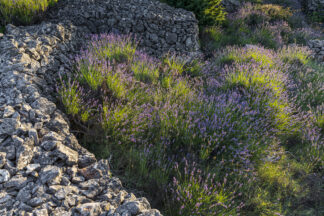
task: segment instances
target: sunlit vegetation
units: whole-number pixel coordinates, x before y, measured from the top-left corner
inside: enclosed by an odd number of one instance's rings
[[[14,23],[19,24],[30,24],[35,21],[42,16],[42,15],[48,8],[49,7],[55,4],[59,0],[0,0],[0,22],[2,22],[2,24]]]
[[[220,26],[216,26],[202,27],[201,36],[203,48],[208,52],[230,45],[234,45],[243,46],[247,44],[261,45],[267,48],[276,49],[280,48],[284,45],[294,43],[302,45],[306,45],[308,40],[322,37],[308,28],[304,28],[303,21],[300,17],[293,15],[293,10],[282,5],[289,5],[290,3],[285,4],[284,1],[279,1],[278,4],[261,4],[262,2],[255,4],[251,4],[251,1],[246,3],[236,12],[227,17],[227,20]]]
[[[306,48],[295,46],[286,46],[276,51],[254,46],[240,47],[228,47],[220,51],[208,63],[196,60],[188,64],[175,56],[166,56],[158,60],[148,56],[136,48],[136,43],[127,36],[109,35],[93,36],[87,48],[75,59],[76,71],[72,80],[61,78],[62,84],[58,91],[66,111],[82,132],[78,134],[81,142],[100,157],[106,158],[112,156],[112,169],[128,187],[135,187],[143,191],[167,215],[282,215],[309,212],[315,215],[324,210],[321,207],[322,192],[320,187],[308,183],[314,174],[323,176],[323,100],[323,68],[311,58]]]
[[[61,99],[61,105],[68,115],[81,143],[100,158],[111,158],[111,167],[114,174],[121,178],[126,187],[139,189],[166,215],[176,216],[265,215],[323,215],[324,136],[324,67],[311,57],[310,51],[304,46],[309,39],[321,37],[303,26],[303,19],[295,19],[290,0],[249,0],[234,14],[230,14],[225,21],[225,13],[220,0],[171,1],[165,0],[169,5],[193,11],[199,20],[201,31],[201,43],[209,61],[198,59],[187,62],[178,56],[168,55],[158,58],[150,57],[137,48],[137,43],[129,36],[111,34],[93,35],[86,47],[74,60],[75,65],[72,77],[61,74],[57,91]],[[22,1],[0,0],[0,17],[2,26],[9,23],[26,24],[35,22],[56,0]],[[319,21],[318,14],[314,14],[313,18]]]
[[[200,25],[213,25],[222,23],[225,19],[225,15],[226,15],[225,9],[222,5],[222,0],[160,0],[174,7],[178,8],[182,8],[193,12],[198,20]]]

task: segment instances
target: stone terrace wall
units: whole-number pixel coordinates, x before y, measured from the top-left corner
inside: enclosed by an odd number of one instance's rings
[[[314,57],[320,61],[320,62],[324,63],[324,40],[312,40],[308,42],[308,46],[312,49],[314,53]]]
[[[49,11],[47,19],[52,22],[60,22],[63,20],[69,20],[76,26],[83,28],[83,32],[96,33],[116,32],[124,34],[133,33],[140,39],[140,46],[145,48],[148,53],[158,55],[169,52],[187,53],[199,51],[198,36],[198,23],[193,13],[180,9],[176,9],[158,1],[152,0],[65,0],[59,2],[55,8]]]
[[[28,27],[15,27],[8,24],[6,35],[0,37],[0,215],[57,216],[67,216],[71,215],[80,216],[134,216],[160,216],[159,211],[150,208],[148,201],[144,198],[137,198],[123,189],[119,179],[111,176],[108,161],[104,160],[97,161],[93,154],[81,147],[75,137],[70,131],[68,120],[55,104],[55,99],[51,95],[54,91],[58,71],[65,72],[71,70],[71,64],[67,55],[77,52],[83,40],[80,33],[74,25],[45,23]]]

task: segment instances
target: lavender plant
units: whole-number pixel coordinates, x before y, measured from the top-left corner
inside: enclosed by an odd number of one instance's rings
[[[175,164],[175,169],[178,174],[178,178],[174,177],[172,182],[170,191],[173,195],[172,200],[176,205],[180,206],[176,214],[181,215],[186,215],[190,216],[197,215],[236,215],[241,207],[244,206],[235,204],[234,199],[235,195],[228,190],[227,179],[227,175],[223,178],[221,183],[217,182],[215,173],[205,175],[194,162],[190,167],[186,160],[184,171],[180,171],[179,165]]]
[[[315,80],[316,86],[322,84],[317,79],[323,73],[297,48],[284,48],[278,52],[252,46],[243,48],[233,47],[219,53],[219,57],[212,62],[204,64],[198,63],[187,64],[175,56],[168,56],[160,60],[150,57],[136,49],[136,44],[129,36],[112,35],[94,35],[86,50],[76,57],[76,71],[74,80],[66,80],[58,89],[62,102],[71,118],[87,126],[87,132],[83,136],[104,157],[111,155],[119,160],[112,160],[116,172],[121,172],[125,182],[143,189],[152,196],[151,190],[162,194],[163,200],[159,200],[168,215],[200,215],[273,214],[285,214],[291,210],[291,202],[300,203],[299,197],[307,197],[300,188],[309,186],[300,183],[300,179],[294,177],[297,171],[306,173],[321,172],[323,147],[323,137],[319,129],[315,126],[321,117],[320,111],[314,111],[322,101],[320,91],[317,95],[313,106],[314,114],[304,117],[305,112],[299,110],[302,104],[313,104],[306,98],[311,97],[305,86]],[[300,64],[317,72],[308,78],[302,77]],[[291,153],[299,159],[289,157]],[[289,164],[293,164],[293,170]]]

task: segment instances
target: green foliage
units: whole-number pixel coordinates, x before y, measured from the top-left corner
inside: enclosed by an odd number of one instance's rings
[[[82,75],[82,79],[81,81],[86,83],[94,90],[98,89],[102,84],[104,80],[104,74],[103,74],[100,66],[96,65],[89,64],[88,62],[85,62],[80,64],[80,70],[79,70]]]
[[[78,90],[78,86],[74,83],[71,84],[70,81],[67,85],[63,84],[61,89],[60,89],[59,93],[61,97],[62,102],[68,114],[75,115],[79,114],[79,113],[81,109],[81,101],[80,94]]]
[[[177,194],[178,199],[172,200],[179,205],[180,212],[176,212],[177,209],[174,209],[173,215],[200,215],[217,216],[222,215],[226,216],[233,215],[237,215],[235,208],[231,207],[231,203],[234,197],[231,193],[226,190],[226,187],[228,187],[226,177],[221,184],[215,185],[215,175],[207,175],[196,169],[195,167],[191,168],[186,166],[185,169],[190,169],[186,172],[181,171],[177,166],[176,170],[177,174],[177,178],[174,178],[173,183],[175,187],[175,191],[172,191]],[[201,176],[207,176],[203,178]]]
[[[5,27],[0,25],[0,33],[4,33],[5,29]]]
[[[316,116],[316,123],[319,128],[321,128],[321,129],[324,134],[324,113],[318,113]]]
[[[43,14],[47,9],[49,7],[55,4],[59,0],[14,0],[16,1],[10,0],[0,0],[0,21],[2,21],[2,24],[12,23],[23,24],[30,24],[32,23],[42,16]]]
[[[107,86],[108,88],[116,98],[122,99],[126,97],[127,92],[126,89],[126,84],[122,81],[123,80],[119,77],[122,76],[120,73],[116,73],[114,74],[109,74],[105,77],[106,79]]]
[[[222,23],[225,19],[226,12],[225,12],[223,7],[221,4],[221,0],[162,0],[162,2],[164,2],[170,5],[178,8],[182,8],[195,13],[196,17],[199,21],[200,25],[212,25]]]
[[[195,59],[189,63],[186,67],[185,73],[190,76],[193,77],[198,77],[202,76],[202,71],[204,66],[205,65],[198,60],[199,59]]]
[[[132,67],[131,68],[134,74],[136,80],[149,84],[152,83],[156,83],[159,77],[159,69],[152,63],[148,63],[144,61],[135,61],[132,65]]]
[[[107,59],[111,62],[128,62],[132,61],[133,58],[135,53],[137,44],[136,44],[132,39],[128,38],[120,41],[119,40],[120,44],[114,42],[116,41],[107,41],[110,39],[104,39],[96,44],[94,45],[90,45],[91,52],[96,54],[96,57],[98,57],[98,59]],[[118,36],[117,40],[121,38],[119,37]]]
[[[324,22],[323,8],[321,13],[321,11],[315,12],[314,12],[310,15],[309,16],[309,20],[312,22]]]
[[[201,36],[201,40],[202,46],[205,51],[210,51],[221,48],[227,46],[231,46],[235,45],[242,46],[246,44],[262,45],[267,48],[276,49],[278,46],[277,42],[273,34],[270,29],[268,29],[264,26],[257,28],[252,28],[247,25],[241,20],[236,20],[231,23],[225,24],[223,28],[219,27],[208,27],[202,30]]]
[[[274,127],[282,131],[287,131],[292,130],[294,126],[290,128],[291,119],[287,111],[286,112],[286,107],[289,107],[289,104],[281,99],[282,95],[284,92],[284,85],[281,80],[277,79],[269,74],[262,74],[261,69],[257,69],[251,70],[252,68],[247,68],[237,67],[234,73],[229,74],[225,79],[225,83],[223,87],[226,90],[238,87],[244,88],[252,92],[256,92],[256,94],[263,94],[264,98],[259,103],[255,105],[251,104],[251,106],[256,106],[260,109],[264,111],[267,115],[272,117]],[[260,68],[265,67],[265,65]]]
[[[299,28],[303,27],[303,22],[299,17],[293,16],[293,11],[280,5],[268,4],[256,4],[246,3],[234,14],[225,21],[221,27],[217,26],[202,28],[201,33],[201,43],[204,50],[208,52],[227,46],[231,46],[235,45],[242,46],[246,44],[262,45],[266,48],[277,49],[285,44],[296,43],[305,45],[308,40],[312,39],[316,36],[306,29],[291,29],[294,28]]]
[[[262,28],[255,30],[253,35],[251,36],[251,40],[252,44],[259,44],[267,48],[274,49],[278,48],[278,45],[276,40],[275,39],[271,30],[266,28],[267,27],[262,27]]]
[[[178,58],[174,57],[176,56],[171,56],[167,55],[163,60],[163,62],[167,67],[166,73],[173,76],[177,76],[182,74],[184,69],[184,65],[185,63]]]
[[[256,5],[255,8],[258,12],[259,11],[269,17],[270,21],[274,21],[283,20],[287,21],[290,16],[291,18],[292,14],[292,13],[290,9],[289,8],[285,8],[279,5],[269,4],[263,4],[261,5]]]
[[[253,61],[254,62],[259,63],[261,67],[267,67],[271,68],[275,66],[275,63],[271,57],[266,54],[262,52],[262,50],[257,47],[251,47],[242,52],[238,51],[238,49],[234,49],[225,51],[223,55],[219,59],[219,63],[223,64],[240,63],[248,63]]]
[[[202,30],[201,35],[201,40],[202,46],[205,51],[212,51],[220,48],[223,47],[231,45],[239,45],[241,46],[245,44],[252,44],[252,39],[248,37],[246,37],[246,35],[250,35],[251,31],[243,26],[238,25],[234,23],[233,25],[228,26],[224,28],[216,27],[208,27]]]
[[[303,65],[307,64],[309,62],[310,58],[310,52],[308,52],[302,49],[299,49],[295,47],[288,46],[281,49],[280,54],[280,58],[286,63],[291,63],[289,64],[295,63],[299,63]]]

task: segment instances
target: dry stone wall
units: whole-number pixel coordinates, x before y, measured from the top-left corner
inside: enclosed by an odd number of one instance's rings
[[[71,71],[71,63],[67,56],[74,54],[84,41],[81,33],[75,26],[65,23],[59,24],[43,23],[39,25],[24,27],[16,27],[8,24],[6,34],[0,37],[0,215],[17,215],[44,216],[48,215],[63,216],[74,215],[109,216],[133,215],[148,216],[157,216],[161,215],[158,210],[151,209],[148,201],[144,198],[136,198],[135,195],[124,190],[119,179],[111,176],[108,161],[104,160],[97,161],[94,155],[82,147],[70,130],[69,123],[65,115],[57,108],[53,94],[58,72]]]
[[[324,63],[324,40],[312,40],[308,42],[308,45],[312,50],[314,54],[314,57],[319,61],[323,63]]]
[[[96,33],[101,33],[110,32],[126,34],[133,33],[140,41],[140,46],[146,50],[150,54],[159,55],[171,52],[175,52],[187,54],[199,51],[198,34],[198,22],[193,13],[180,9],[176,9],[158,1],[152,0],[65,0],[58,3],[48,14],[47,20],[55,23],[64,20],[70,20],[74,25],[84,29],[83,32]]]

